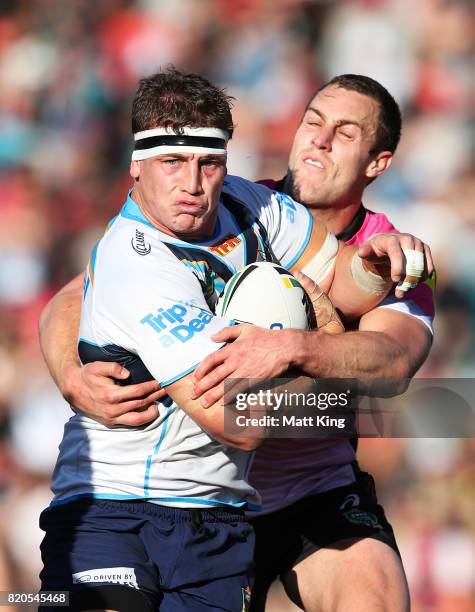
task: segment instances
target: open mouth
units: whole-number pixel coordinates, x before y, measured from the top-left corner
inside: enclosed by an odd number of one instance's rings
[[[309,165],[323,170],[324,168],[323,164],[320,161],[311,159],[312,158],[306,158],[302,161],[304,161],[304,163]]]

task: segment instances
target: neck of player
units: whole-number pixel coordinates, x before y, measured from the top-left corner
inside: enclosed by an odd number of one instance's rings
[[[359,209],[362,202],[358,201],[342,209],[335,208],[331,206],[318,208],[314,207],[308,207],[314,219],[324,223],[329,230],[336,235],[345,230],[353,220]]]

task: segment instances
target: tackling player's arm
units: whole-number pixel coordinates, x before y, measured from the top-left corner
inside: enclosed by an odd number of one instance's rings
[[[166,393],[155,380],[128,386],[118,386],[115,380],[126,380],[131,374],[117,362],[95,362],[81,366],[77,350],[78,331],[81,307],[84,274],[80,274],[59,291],[44,308],[39,321],[39,335],[42,352],[53,379],[67,401],[76,409],[108,426],[120,425],[139,426],[149,422],[155,418],[157,413],[156,401]]]
[[[68,394],[65,389],[68,384],[71,369],[79,368],[80,364],[77,349],[77,341],[81,308],[81,291],[83,280],[83,273],[77,276],[58,292],[42,311],[39,322],[39,329],[40,345],[51,376],[67,400]]]
[[[413,377],[426,358],[432,344],[432,335],[428,327],[419,319],[408,314],[385,308],[378,308],[363,316],[360,322],[359,331],[331,335],[322,331],[306,332],[294,329],[274,331],[243,325],[225,328],[212,338],[217,342],[228,342],[224,348],[209,355],[195,371],[194,397],[205,407],[221,400],[223,393],[223,381],[227,378],[273,378],[284,375],[289,369],[301,371],[312,377],[329,378],[358,378],[365,392],[386,395],[402,393],[406,388],[408,380]]]
[[[426,359],[432,343],[432,335],[428,327],[418,318],[392,309],[378,308],[362,317],[358,331],[349,332],[333,337],[317,332],[314,337],[300,337],[299,347],[294,354],[295,366],[300,368],[310,375],[323,378],[358,378],[366,392],[376,391],[375,384],[381,393],[390,395],[404,392],[408,383]]]
[[[378,305],[391,289],[393,282],[398,282],[406,277],[405,263],[403,250],[408,249],[421,252],[425,256],[427,272],[432,272],[433,266],[429,248],[418,239],[408,234],[380,234],[371,238],[360,248],[339,243],[333,235],[326,229],[325,224],[314,222],[311,235],[304,251],[291,267],[293,274],[299,269],[320,285],[328,294],[336,308],[347,318],[357,318]],[[423,265],[418,272],[420,277],[424,270]]]

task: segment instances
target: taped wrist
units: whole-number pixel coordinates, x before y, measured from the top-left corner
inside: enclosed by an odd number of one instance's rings
[[[377,295],[382,295],[386,294],[392,285],[392,280],[383,278],[379,275],[366,270],[363,265],[363,260],[355,253],[353,256],[351,263],[351,274],[357,286],[367,293]]]

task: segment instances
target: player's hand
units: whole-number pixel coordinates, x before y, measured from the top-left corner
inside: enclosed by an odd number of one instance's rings
[[[247,324],[243,324],[224,328],[211,337],[215,342],[228,342],[225,346],[206,357],[195,371],[195,381],[193,399],[201,398],[201,404],[205,409],[217,402],[223,403],[224,391],[224,380],[228,378],[242,379],[263,378],[268,379],[278,377],[288,370],[291,364],[288,357],[291,353],[292,345],[292,332],[297,330],[270,330]]]
[[[315,319],[316,328],[326,333],[337,334],[345,332],[345,328],[328,295],[321,290],[319,285],[304,273],[300,271],[296,271],[295,276],[307,294],[311,302]]]
[[[159,384],[155,380],[128,386],[117,385],[115,381],[127,379],[131,374],[118,363],[100,362],[93,362],[81,367],[75,364],[70,366],[65,374],[63,393],[72,406],[88,416],[109,427],[118,425],[139,426],[153,421],[158,416],[158,408],[156,402],[166,394],[165,390],[161,390]]]
[[[395,292],[396,297],[400,298],[404,296],[407,291],[432,274],[434,266],[429,246],[410,234],[390,234],[382,233],[372,237],[359,248],[358,255],[376,269],[377,273],[386,278],[390,277],[393,282],[398,283]]]

